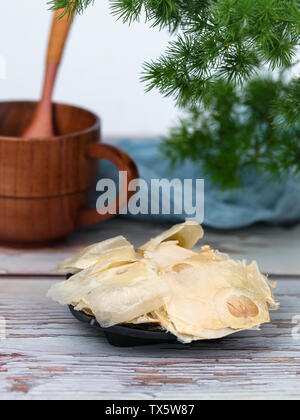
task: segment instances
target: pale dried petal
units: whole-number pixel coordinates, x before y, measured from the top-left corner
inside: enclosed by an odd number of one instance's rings
[[[177,337],[179,341],[185,344],[190,343],[193,341],[219,339],[238,332],[241,330],[234,330],[230,328],[226,328],[218,330],[201,329],[199,328],[194,329],[189,325],[179,322],[174,323],[169,320],[168,315],[163,307],[153,313],[163,328]]]
[[[261,324],[270,322],[270,317],[267,303],[258,295],[253,292],[243,289],[235,289],[224,289],[217,294],[215,300],[217,313],[222,321],[229,327],[237,329],[247,329]]]
[[[101,273],[112,268],[116,267],[120,267],[129,263],[125,262],[110,262],[100,261],[99,263],[95,264],[88,268],[79,272],[71,277],[67,280],[63,282],[59,283],[55,285],[49,290],[47,295],[54,300],[62,304],[71,304],[75,307],[81,301],[85,295],[98,286],[102,278]]]
[[[270,287],[260,272],[255,270],[255,265],[251,265],[249,270],[244,262],[232,260],[220,254],[204,252],[170,267],[161,273],[162,277],[168,284],[171,292],[170,299],[166,301],[165,308],[169,321],[179,333],[189,335],[202,336],[202,330],[223,330],[229,328],[236,330],[248,329],[269,321],[269,315],[268,304],[275,305]],[[235,305],[240,312],[239,316],[233,315]]]
[[[163,283],[151,266],[142,262],[137,262],[127,266],[127,272],[124,271],[125,266],[121,266],[121,270],[114,268],[106,271],[102,273],[101,284],[92,290],[84,298],[88,302],[88,306],[95,315],[97,320],[103,327],[107,327],[121,323],[127,323],[134,319],[144,315],[157,309],[163,304],[164,299],[168,293],[167,285]]]
[[[107,327],[121,323],[125,323],[158,309],[163,303],[168,293],[168,289],[166,283],[161,282],[152,266],[146,262],[139,261],[134,263],[111,267],[107,267],[105,270],[97,271],[95,266],[81,272],[67,281],[53,286],[48,293],[48,296],[62,304],[72,304],[79,310],[84,308],[94,314],[97,320],[103,327]]]
[[[120,236],[92,245],[86,248],[74,257],[67,259],[58,265],[57,272],[63,274],[75,274],[82,270],[86,269],[97,263],[120,262],[127,262],[134,261],[138,258],[132,245],[122,236]]]
[[[204,233],[202,228],[197,222],[191,221],[187,221],[187,222],[173,226],[172,228],[153,238],[148,242],[139,248],[140,252],[151,251],[155,250],[160,243],[167,241],[178,241],[179,246],[184,247],[182,248],[190,249],[203,237]]]
[[[156,317],[154,313],[149,313],[129,321],[128,323],[137,325],[140,324],[149,324],[147,323],[155,324],[153,323],[157,324],[159,323],[159,319]]]
[[[179,341],[186,343],[197,340],[217,339],[247,329],[257,328],[262,324],[270,321],[269,308],[278,308],[272,290],[273,285],[260,271],[255,261],[248,266],[245,261],[235,261],[227,255],[213,250],[206,244],[200,251],[190,250],[203,235],[203,229],[195,222],[187,222],[176,226],[152,239],[140,248],[140,254],[136,254],[131,244],[122,236],[91,246],[75,257],[66,261],[60,265],[60,272],[78,273],[68,280],[52,287],[47,295],[60,303],[73,305],[76,309],[95,316],[99,323],[104,327],[125,323],[141,324],[148,323],[156,323],[166,330],[177,336]]]
[[[155,264],[158,270],[163,269],[180,261],[184,261],[185,259],[190,258],[197,255],[197,253],[187,249],[183,248],[178,245],[177,241],[167,241],[169,242],[164,242],[160,244],[152,251],[144,251],[144,258],[150,261]]]

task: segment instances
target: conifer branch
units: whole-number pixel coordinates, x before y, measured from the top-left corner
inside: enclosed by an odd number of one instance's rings
[[[180,29],[180,34],[170,44],[163,56],[149,63],[145,64],[142,79],[146,84],[147,90],[157,89],[165,96],[173,96],[179,106],[193,105],[207,102],[213,85],[220,80],[241,84],[251,79],[265,64],[272,70],[291,66],[296,59],[300,38],[300,12],[298,0],[191,0],[111,0],[112,13],[124,22],[130,23],[139,20],[144,12],[146,22],[161,28],[167,28],[173,32]],[[294,82],[290,86],[288,98],[280,100],[274,107],[277,111],[280,119],[291,125],[300,120],[300,103],[298,99],[298,83]],[[85,8],[94,3],[94,0],[52,0],[48,3],[54,8],[64,8],[67,13],[82,13]]]
[[[138,21],[144,16],[146,22],[155,27],[169,29],[175,36],[162,56],[144,65],[142,78],[147,90],[158,89],[162,95],[174,98],[177,104],[188,110],[188,117],[180,122],[179,126],[174,128],[164,143],[164,151],[175,162],[187,158],[202,162],[205,171],[216,182],[224,187],[235,186],[240,183],[239,172],[241,168],[251,165],[273,177],[289,170],[300,172],[299,128],[300,124],[300,77],[289,82],[255,78],[262,68],[268,67],[270,71],[288,69],[295,64],[299,54],[300,32],[300,0],[110,0],[112,13],[124,23]],[[67,13],[80,13],[95,0],[51,0],[49,3],[53,9],[64,8]],[[241,120],[241,107],[249,109],[245,120]]]

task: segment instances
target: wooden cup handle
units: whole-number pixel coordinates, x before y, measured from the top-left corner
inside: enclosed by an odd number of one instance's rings
[[[129,200],[134,193],[128,191],[129,182],[139,177],[138,171],[135,163],[129,155],[121,149],[111,145],[100,143],[88,143],[86,149],[86,154],[89,158],[96,159],[104,159],[113,163],[120,171],[127,172],[127,179],[122,182],[122,186],[119,197],[117,197],[117,201],[111,207],[116,209],[116,213],[118,214],[120,210],[127,205]],[[113,217],[115,215],[108,212],[105,214],[99,214],[96,209],[85,209],[80,212],[77,221],[77,227],[80,227],[97,223]]]
[[[47,60],[47,64],[52,64],[59,65],[61,60],[64,48],[67,38],[72,22],[72,17],[67,14],[61,18],[62,9],[58,9],[54,14],[49,42],[48,47]]]

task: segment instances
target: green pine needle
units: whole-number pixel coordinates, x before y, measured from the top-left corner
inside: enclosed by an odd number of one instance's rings
[[[110,0],[112,13],[124,22],[132,23],[144,16],[146,21],[155,27],[168,29],[175,36],[162,56],[144,65],[142,78],[147,90],[158,89],[161,94],[167,97],[173,97],[178,105],[189,110],[189,117],[181,121],[178,127],[174,128],[164,144],[164,149],[174,162],[188,158],[202,163],[205,171],[223,188],[241,184],[240,169],[250,166],[275,177],[285,170],[294,170],[299,173],[300,152],[298,143],[300,118],[300,78],[285,84],[282,79],[276,82],[269,79],[253,79],[266,65],[271,71],[288,69],[296,63],[300,41],[300,2],[296,0]],[[95,0],[50,0],[51,9],[64,9],[64,13],[80,13]]]
[[[209,85],[219,80],[225,80],[237,84],[245,83],[258,72],[263,65],[267,65],[272,70],[291,66],[295,60],[299,46],[300,34],[300,17],[299,2],[295,0],[177,0],[111,0],[111,9],[113,14],[124,22],[132,23],[139,20],[143,12],[147,22],[160,28],[168,28],[171,32],[181,30],[175,41],[172,41],[163,56],[145,65],[142,79],[146,84],[147,90],[158,89],[163,96],[173,96],[179,106],[184,106],[205,103],[209,98],[210,92]],[[274,108],[278,111],[279,119],[291,125],[300,120],[300,105],[293,88],[286,99],[280,100]],[[94,3],[94,0],[51,0],[49,3],[53,9],[64,8],[66,13],[82,13],[85,8]]]
[[[68,13],[66,14],[72,15],[75,13],[82,14],[86,8],[90,5],[93,5],[95,0],[49,0],[48,3],[50,5],[50,9],[53,10],[64,9],[64,14]]]
[[[274,123],[277,117],[272,115],[273,105],[289,92],[296,88],[293,81],[290,85],[281,79],[276,81],[269,77],[252,79],[241,89],[233,84],[223,81],[218,81],[211,87],[209,100],[207,106],[193,107],[187,112],[187,116],[181,119],[177,125],[171,129],[168,137],[164,139],[162,150],[166,158],[170,160],[172,164],[180,164],[185,161],[191,161],[199,165],[199,172],[205,175],[221,188],[228,189],[243,186],[243,177],[246,171],[255,171],[262,174],[270,180],[279,180],[283,175],[292,174],[300,174],[300,128],[288,129],[283,130]],[[300,94],[298,85],[298,95]]]

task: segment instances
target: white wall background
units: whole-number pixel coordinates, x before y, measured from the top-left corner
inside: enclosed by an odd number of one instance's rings
[[[68,43],[55,91],[55,100],[83,106],[97,112],[102,118],[104,136],[129,135],[137,136],[144,135],[148,136],[164,134],[169,126],[175,121],[178,114],[172,100],[163,98],[156,92],[146,94],[139,80],[143,62],[157,57],[164,51],[169,38],[169,34],[147,27],[142,23],[129,27],[115,20],[109,13],[109,0],[96,0],[95,5],[90,7],[83,15],[76,18]],[[48,34],[52,16],[47,7],[47,0],[11,0],[1,5],[0,24],[0,100],[15,99],[37,99],[40,94]]]

